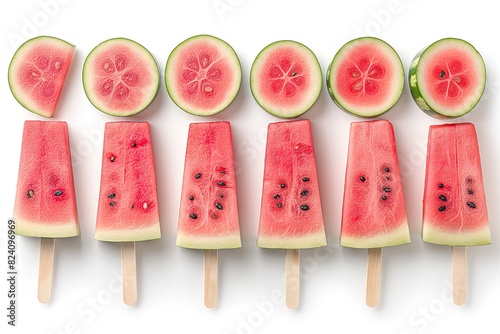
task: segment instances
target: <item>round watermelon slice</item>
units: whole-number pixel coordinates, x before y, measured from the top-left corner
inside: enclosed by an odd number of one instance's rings
[[[40,36],[29,40],[22,44],[15,53],[11,61],[8,71],[8,80],[11,91],[16,100],[24,107],[28,110],[36,114],[46,117],[52,117],[55,111],[68,72],[74,51],[75,46],[61,39],[49,36]]]
[[[472,110],[478,103],[484,91],[486,83],[486,69],[483,59],[477,50],[470,44],[463,40],[455,38],[446,38],[437,41],[416,54],[411,64],[409,72],[409,81],[411,94],[417,105],[426,113],[436,118],[446,118],[463,116]]]
[[[295,41],[283,40],[272,43],[264,48],[257,56],[251,68],[250,83],[252,93],[258,104],[266,111],[276,116],[284,118],[291,118],[300,116],[310,109],[316,101],[321,91],[322,81],[322,74],[320,65],[314,53],[304,45]]]
[[[160,80],[158,66],[153,56],[146,48],[134,41],[124,38],[114,38],[102,42],[91,51],[85,61],[83,68],[83,84],[86,95],[92,104],[100,111],[115,116],[130,116],[141,112],[153,101],[157,94]]]
[[[165,83],[168,94],[177,106],[188,113],[200,116],[207,116],[215,114],[225,109],[235,98],[239,90],[241,82],[241,67],[238,56],[230,45],[219,38],[209,35],[198,35],[187,39],[174,48],[167,61],[165,71]]]
[[[363,117],[373,117],[383,114],[393,107],[401,96],[404,86],[404,69],[400,58],[396,51],[383,40],[372,37],[362,37],[348,42],[336,53],[327,71],[327,88],[333,100],[340,108],[349,113]]]

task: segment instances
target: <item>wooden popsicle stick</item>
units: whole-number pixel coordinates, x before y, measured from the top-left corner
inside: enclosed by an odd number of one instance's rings
[[[135,242],[123,242],[121,248],[122,271],[123,285],[123,300],[126,305],[132,305],[136,303],[137,299],[137,286],[136,263],[136,257]]]
[[[216,249],[204,250],[204,303],[207,308],[215,308],[217,304],[218,277],[218,250]]]
[[[366,295],[366,304],[370,307],[374,307],[378,305],[379,301],[381,274],[382,248],[373,248],[368,250],[367,272]]]
[[[53,238],[41,238],[40,247],[39,271],[38,294],[38,300],[42,303],[48,303],[51,297],[51,293],[53,270],[55,239]]]
[[[285,249],[285,273],[286,295],[286,304],[288,308],[293,309],[297,308],[299,304],[300,270],[300,250],[296,249]]]
[[[460,246],[452,246],[452,270],[453,292],[453,300],[456,305],[464,305],[466,300],[466,269],[467,265],[466,254],[466,247]]]

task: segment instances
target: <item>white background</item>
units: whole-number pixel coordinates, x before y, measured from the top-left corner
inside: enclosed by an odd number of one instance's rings
[[[469,333],[496,326],[500,294],[499,201],[499,139],[499,21],[494,2],[394,0],[328,2],[315,1],[212,0],[155,2],[151,1],[106,1],[30,0],[4,2],[0,12],[0,85],[2,150],[0,220],[4,222],[0,231],[0,305],[1,333],[40,333],[143,333],[165,331],[180,333],[290,333],[319,332],[400,334],[453,332]],[[329,243],[328,249],[302,251],[301,305],[296,311],[288,310],[279,296],[283,295],[284,251],[259,250],[255,245],[259,212],[266,125],[279,120],[263,111],[252,98],[248,82],[250,67],[257,53],[266,45],[279,39],[293,39],[305,44],[317,54],[324,74],[335,53],[344,43],[361,35],[373,35],[384,39],[399,52],[407,72],[411,59],[420,49],[438,39],[451,36],[468,40],[481,52],[488,70],[487,89],[479,105],[468,115],[451,122],[468,121],[476,124],[480,143],[493,240],[493,244],[468,250],[468,297],[466,306],[456,307],[450,300],[451,255],[449,247],[425,245],[420,238],[423,181],[428,125],[442,123],[419,110],[412,100],[407,85],[396,107],[379,118],[389,119],[395,128],[412,239],[411,244],[384,251],[380,306],[371,310],[364,303],[366,264],[366,251],[339,248],[338,241],[349,124],[360,119],[342,112],[331,100],[325,86],[316,104],[303,117],[312,121],[325,222]],[[147,120],[151,123],[156,163],[163,239],[137,244],[139,302],[133,308],[124,305],[119,287],[120,265],[120,246],[93,240],[99,182],[103,123],[119,119],[100,113],[87,100],[81,84],[82,65],[87,54],[98,43],[112,37],[128,37],[146,46],[156,58],[162,73],[168,55],[175,46],[188,37],[202,33],[211,34],[226,40],[236,50],[242,64],[243,80],[239,94],[229,108],[215,116],[204,118],[188,115],[173,105],[162,83],[158,97],[148,109],[128,120]],[[68,121],[69,127],[82,237],[57,241],[52,302],[44,306],[36,299],[39,239],[18,237],[17,328],[7,327],[6,242],[6,223],[12,213],[23,124],[24,120],[41,118],[23,109],[10,94],[7,82],[7,68],[12,55],[22,40],[37,35],[53,35],[76,44],[76,54],[54,119]],[[205,309],[202,296],[202,252],[175,247],[175,239],[186,137],[189,122],[227,120],[232,122],[235,154],[239,168],[237,177],[243,249],[220,251],[220,277],[219,306],[214,310]]]

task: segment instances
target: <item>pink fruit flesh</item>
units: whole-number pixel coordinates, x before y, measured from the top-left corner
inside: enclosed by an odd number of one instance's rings
[[[100,101],[110,110],[114,110],[118,112],[133,110],[139,108],[144,104],[144,99],[149,97],[149,92],[136,87],[148,87],[151,83],[153,79],[150,70],[150,65],[143,61],[143,55],[136,54],[133,50],[126,46],[116,44],[109,47],[109,50],[101,52],[94,60],[92,64],[92,71],[94,75],[93,85],[100,96]]]
[[[30,97],[30,102],[34,104],[32,107],[39,111],[43,116],[52,117],[60,96],[62,89],[71,61],[73,53],[73,49],[69,52],[67,47],[59,47],[53,44],[47,45],[40,43],[23,55],[22,63],[19,66],[15,78],[16,84],[21,90],[21,95],[26,95]]]
[[[96,230],[96,239],[107,241],[136,241],[160,238],[159,216],[153,153],[149,126],[148,122],[108,122],[105,127],[101,179]]]
[[[230,98],[229,94],[234,86],[234,78],[230,74],[233,70],[225,58],[220,55],[218,48],[210,43],[202,41],[197,41],[192,43],[187,47],[179,51],[176,62],[171,65],[175,72],[174,76],[181,87],[179,89],[182,99],[197,108],[204,109],[213,109],[217,107],[226,100]]]
[[[391,66],[387,67],[383,64],[393,61],[379,51],[378,48],[372,45],[359,45],[344,55],[344,60],[337,67],[344,70],[339,72],[336,79],[337,94],[344,100],[349,101],[362,99],[366,105],[377,105],[385,102],[389,96],[390,90],[384,87],[389,84],[386,79],[390,79],[393,75]]]
[[[67,237],[79,235],[78,219],[72,169],[70,147],[67,126],[66,122],[44,121],[26,121],[24,127],[18,180],[14,212],[17,234],[39,237]]]
[[[310,85],[307,76],[304,76],[303,69],[298,63],[308,63],[308,59],[304,57],[298,52],[289,47],[279,47],[270,52],[267,56],[270,61],[267,69],[261,71],[261,76],[259,79],[260,85],[265,86],[259,89],[263,99],[273,104],[279,105],[285,108],[294,106],[302,101],[302,96],[301,91],[307,91]]]
[[[469,53],[465,52],[459,48],[443,50],[434,54],[432,60],[426,66],[426,70],[424,74],[424,80],[429,83],[427,89],[433,101],[438,104],[450,108],[461,106],[463,103],[463,95],[468,96],[473,94],[478,84],[478,78],[475,74],[474,69],[469,65],[476,64],[472,61],[463,61],[471,58]]]

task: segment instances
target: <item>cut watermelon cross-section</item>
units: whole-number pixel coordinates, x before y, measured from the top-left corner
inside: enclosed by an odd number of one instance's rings
[[[78,236],[80,232],[79,228],[69,140],[67,123],[56,121],[25,121],[22,144],[18,180],[14,210],[15,230],[16,234],[28,236],[48,238],[58,238]]]
[[[300,120],[270,123],[268,127],[261,207],[257,246],[266,248],[299,249],[326,246],[326,239],[320,197],[311,126],[309,120]]]
[[[108,122],[105,127],[101,179],[95,237],[98,240],[114,242],[132,242],[146,240],[157,239],[161,237],[153,153],[149,122]]]
[[[457,123],[430,126],[428,142],[427,161],[423,205],[423,223],[422,236],[424,241],[431,243],[453,246],[470,246],[483,245],[491,243],[491,239],[483,180],[478,143],[475,128],[472,123]]]
[[[216,249],[237,248],[241,246],[237,201],[236,184],[231,128],[229,122],[223,121],[219,122],[210,122],[192,123],[189,128],[185,160],[178,227],[176,244],[182,247],[198,249]]]
[[[350,134],[343,203],[340,244],[345,247],[360,248],[377,248],[400,245],[410,242],[410,237],[397,154],[394,132],[391,122],[384,120],[351,123]]]
[[[29,40],[21,45],[14,55],[9,66],[8,75],[9,86],[13,95],[20,104],[28,110],[36,114],[46,117],[51,117],[53,116],[61,94],[62,89],[73,57],[75,46],[65,41],[58,38],[47,36],[40,36]]]

